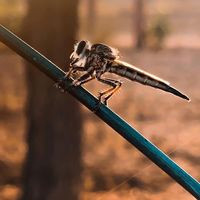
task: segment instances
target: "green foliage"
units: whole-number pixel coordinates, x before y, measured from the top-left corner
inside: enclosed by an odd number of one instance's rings
[[[159,50],[163,47],[164,43],[165,40],[170,31],[170,26],[167,17],[165,15],[159,14],[151,21],[147,29],[146,34],[146,40],[147,46],[155,50]]]

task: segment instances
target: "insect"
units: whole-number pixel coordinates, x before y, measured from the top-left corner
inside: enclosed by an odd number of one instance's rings
[[[106,105],[108,100],[121,86],[123,84],[118,80],[103,77],[104,73],[112,73],[136,82],[166,91],[189,101],[188,97],[176,89],[170,86],[168,82],[157,77],[123,61],[119,60],[119,51],[107,45],[99,43],[100,44],[92,44],[88,41],[83,40],[74,45],[74,50],[70,57],[71,61],[69,70],[64,78],[72,77],[72,74],[78,71],[83,73],[81,76],[73,80],[72,85],[77,86],[81,85],[95,79],[111,87],[103,91],[99,92],[98,100]]]

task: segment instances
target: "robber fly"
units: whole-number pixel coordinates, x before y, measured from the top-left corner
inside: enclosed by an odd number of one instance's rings
[[[120,76],[124,77],[130,80],[138,82],[144,85],[146,85],[166,91],[189,101],[188,97],[176,89],[170,86],[168,82],[161,79],[136,67],[125,62],[119,60],[119,54],[118,50],[104,44],[92,44],[88,41],[83,40],[74,45],[74,50],[70,57],[71,61],[69,70],[64,78],[72,77],[72,74],[78,71],[83,73],[81,76],[73,80],[72,85],[74,86],[78,86],[95,79],[105,84],[111,86],[107,90],[100,92],[98,97],[100,102],[107,104],[107,100],[121,87],[122,83],[118,80],[102,77],[106,72],[116,74]]]

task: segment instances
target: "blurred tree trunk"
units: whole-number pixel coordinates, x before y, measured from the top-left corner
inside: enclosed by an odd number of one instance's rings
[[[81,172],[82,168],[81,157],[81,129],[82,119],[80,113],[80,107],[78,103],[68,95],[63,95],[53,87],[53,82],[28,63],[27,64],[27,89],[28,93],[27,102],[27,139],[28,147],[27,158],[25,163],[24,172],[23,193],[22,200],[60,200],[65,199],[74,200],[79,199],[79,192],[81,180]],[[62,68],[68,66],[69,62],[69,54],[72,51],[77,29],[77,14],[78,0],[28,0],[28,12],[23,24],[22,35],[27,42]]]
[[[87,32],[90,39],[93,39],[94,37],[95,24],[96,18],[96,0],[87,0],[88,5],[87,6],[88,10],[87,11]]]
[[[145,22],[144,5],[144,0],[136,0],[135,3],[135,23],[136,39],[136,48],[139,49],[143,48],[145,45]]]

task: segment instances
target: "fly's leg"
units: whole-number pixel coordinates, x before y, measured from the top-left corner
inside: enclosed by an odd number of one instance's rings
[[[91,67],[86,71],[86,73],[81,76],[73,81],[72,84],[74,86],[78,86],[90,81],[94,79],[95,77],[93,75],[94,69],[95,68]]]
[[[84,67],[82,67],[74,65],[74,67],[73,65],[70,69],[62,79],[70,78],[72,74],[78,71],[82,72],[85,71],[86,71]]]
[[[117,92],[117,89],[118,91],[122,84],[120,81],[115,80],[114,79],[116,86],[111,92],[110,90],[110,94],[108,94],[104,99],[106,105],[108,100],[110,98],[111,98],[112,95],[116,92]]]
[[[107,105],[107,101],[120,87],[122,83],[119,81],[105,78],[97,77],[97,79],[101,82],[110,86],[112,87],[104,91],[99,93],[99,102],[101,102],[105,103],[103,104]],[[105,96],[107,97],[104,97],[103,101],[102,101],[102,97]]]
[[[77,79],[75,79],[72,83],[73,86],[78,86],[88,82],[94,79],[96,77],[92,76],[91,77],[91,73],[87,73],[89,72],[86,73]]]
[[[65,89],[63,89],[64,85],[64,81],[69,78],[70,78],[71,74],[75,73],[77,71],[85,71],[85,68],[74,65],[75,66],[72,66],[68,72],[67,72],[65,76],[64,76],[60,79],[54,84],[55,87],[60,89],[62,91],[60,92],[65,92]]]

